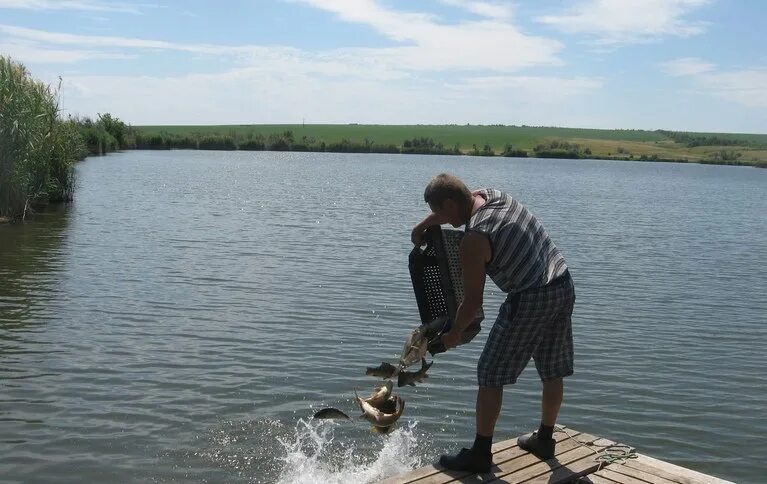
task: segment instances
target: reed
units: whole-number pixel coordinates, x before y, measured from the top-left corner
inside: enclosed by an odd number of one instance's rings
[[[85,150],[83,141],[75,124],[59,119],[58,89],[34,79],[23,65],[0,55],[0,216],[13,219],[24,218],[34,206],[52,201],[66,201],[72,199],[74,180],[73,163],[84,155]]]

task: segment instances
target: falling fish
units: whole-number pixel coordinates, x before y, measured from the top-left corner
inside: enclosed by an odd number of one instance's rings
[[[343,412],[335,408],[325,408],[320,410],[314,414],[313,419],[350,419],[350,417]]]
[[[398,373],[398,368],[391,364],[386,362],[382,362],[378,367],[368,367],[366,370],[366,375],[380,377],[385,379],[389,379],[394,377]]]
[[[385,414],[395,413],[397,409],[397,397],[391,395],[385,402],[376,408]],[[376,426],[372,426],[371,429],[374,433],[383,434],[387,434],[395,426],[390,426],[380,427]]]
[[[386,413],[374,407],[358,396],[355,391],[355,397],[362,412],[361,418],[364,418],[376,427],[383,428],[387,428],[394,424],[399,418],[404,410],[404,401],[398,396],[393,397],[394,403],[394,410],[390,413]]]
[[[433,364],[433,362],[428,364],[426,362],[426,358],[421,359],[422,364],[421,368],[417,371],[411,372],[400,372],[398,376],[398,388],[406,385],[415,386],[415,382],[421,382],[424,378],[428,378],[428,374],[427,376],[426,373]]]
[[[400,368],[405,368],[421,360],[426,354],[428,347],[427,333],[430,328],[426,325],[422,325],[414,330],[407,336],[400,359]]]
[[[380,410],[382,405],[389,399],[392,390],[393,384],[391,381],[387,381],[385,384],[375,389],[373,393],[369,396],[363,400],[374,407]]]

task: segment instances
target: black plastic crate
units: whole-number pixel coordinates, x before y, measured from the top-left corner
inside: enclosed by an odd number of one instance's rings
[[[426,247],[415,247],[411,252],[409,258],[409,270],[422,324],[430,326],[429,337],[432,341],[428,347],[432,355],[446,351],[438,336],[448,331],[452,325],[458,308],[464,297],[463,282],[459,253],[459,247],[464,231],[434,226],[427,231]],[[481,307],[474,320],[462,335],[460,345],[471,341],[481,329],[480,324],[485,317]]]

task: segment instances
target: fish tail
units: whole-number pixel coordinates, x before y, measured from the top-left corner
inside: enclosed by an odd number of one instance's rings
[[[363,412],[363,417],[364,415],[364,410],[362,406],[361,400],[358,395],[355,388],[354,392],[355,396],[355,400],[358,404],[358,405]]]

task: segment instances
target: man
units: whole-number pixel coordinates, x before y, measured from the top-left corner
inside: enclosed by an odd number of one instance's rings
[[[432,212],[412,230],[412,242],[421,246],[427,227],[448,223],[456,227],[466,225],[466,233],[459,248],[464,280],[464,297],[451,328],[442,338],[447,349],[458,344],[461,334],[471,322],[482,302],[486,274],[508,295],[491,330],[477,367],[478,389],[476,404],[476,438],[471,449],[463,449],[455,456],[442,455],[440,463],[448,469],[486,473],[492,465],[492,437],[502,403],[503,386],[514,383],[532,356],[543,385],[541,425],[536,433],[518,440],[520,447],[545,460],[553,457],[555,444],[552,434],[563,396],[563,377],[573,374],[573,350],[571,326],[571,316],[575,299],[574,286],[563,257],[538,221],[525,207],[508,195],[498,190],[484,189],[471,192],[458,177],[443,173],[433,178],[425,189],[424,198]]]

